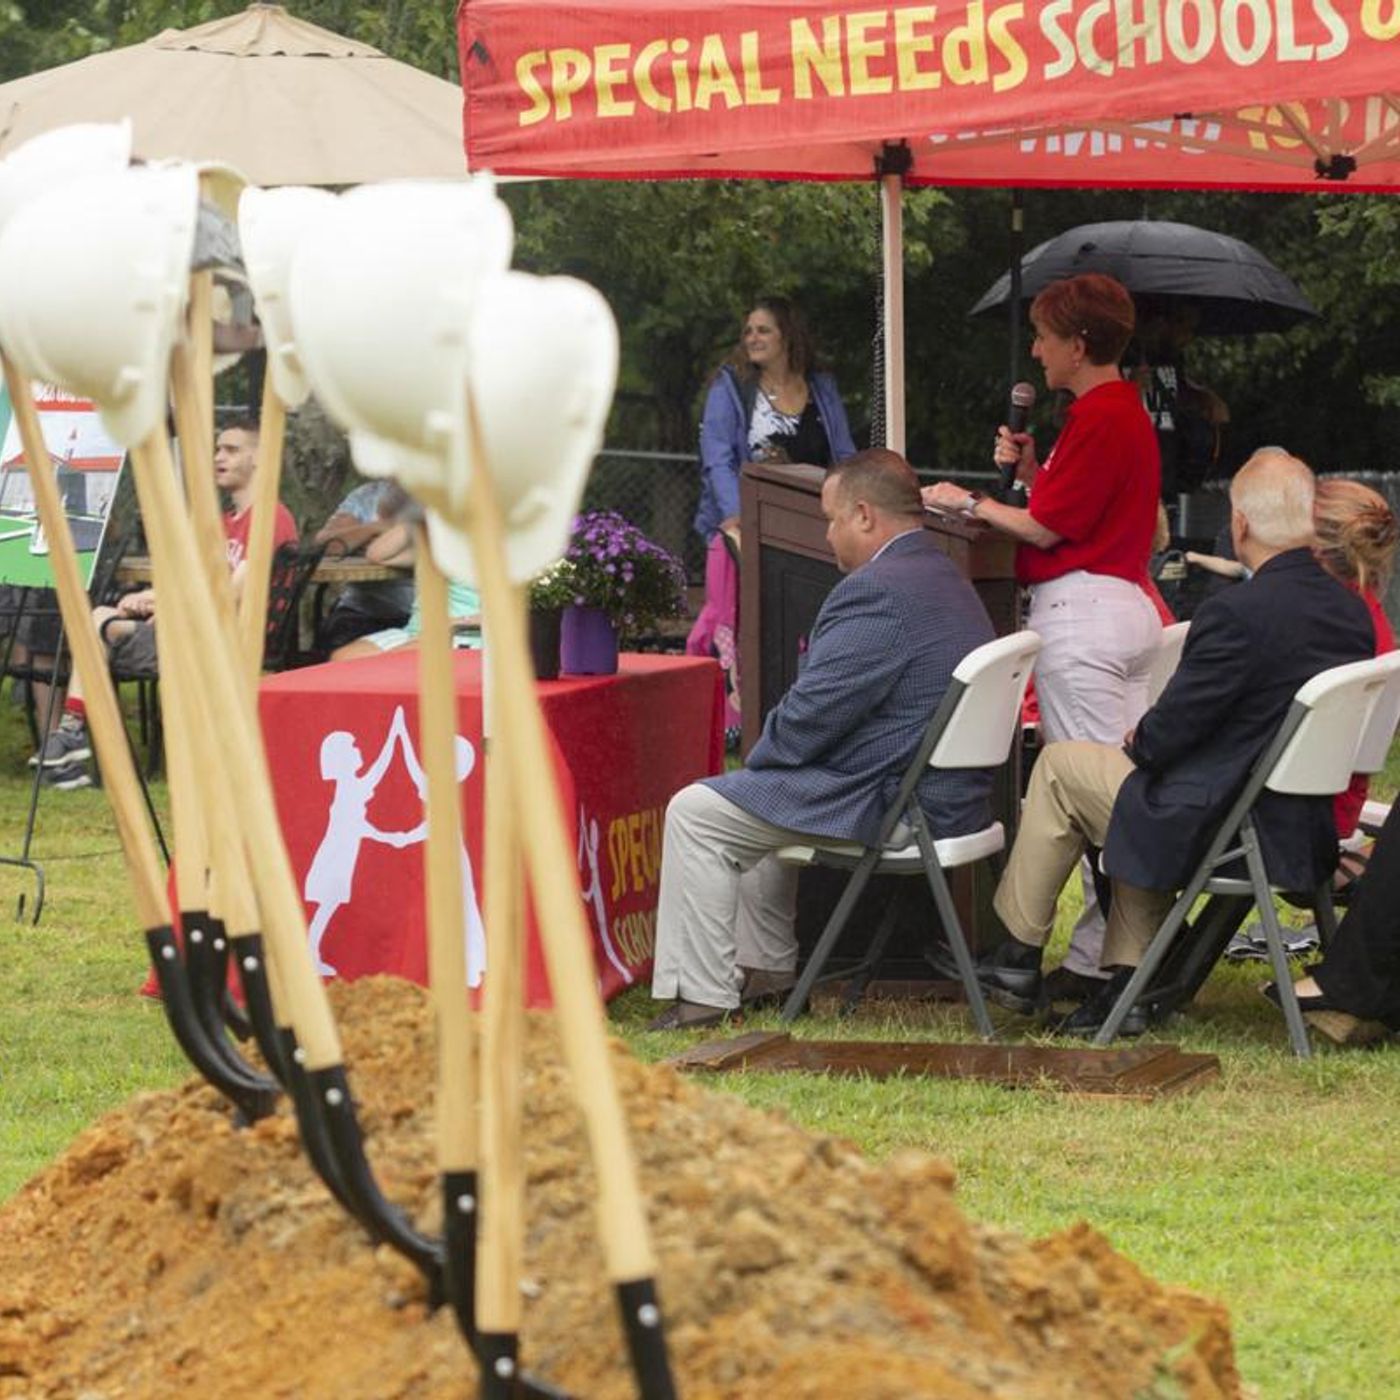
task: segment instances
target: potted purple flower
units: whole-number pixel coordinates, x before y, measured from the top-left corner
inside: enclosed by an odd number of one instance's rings
[[[562,671],[575,674],[610,674],[616,671],[619,641],[650,631],[660,619],[683,615],[686,604],[686,577],[680,561],[652,541],[621,515],[612,511],[592,511],[576,517],[565,561],[572,567],[573,603],[565,609],[562,630]]]

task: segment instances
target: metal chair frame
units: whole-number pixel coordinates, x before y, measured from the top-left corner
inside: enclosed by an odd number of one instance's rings
[[[936,841],[916,797],[917,787],[930,768],[993,767],[1005,762],[1019,729],[1021,704],[1040,646],[1040,637],[1027,629],[976,648],[958,666],[883,817],[874,844],[814,840],[780,849],[777,857],[787,863],[849,870],[851,875],[780,1015],[788,1023],[802,1013],[861,894],[874,874],[925,875],[960,975],[978,1033],[990,1040],[994,1030],[944,871],[1001,853],[1005,846],[1004,827],[995,821],[973,834]],[[977,753],[975,762],[963,761],[944,744],[965,706],[986,706],[989,685],[1009,682],[1015,693],[999,697],[1010,716],[997,754]],[[879,927],[867,954],[853,974],[853,985],[863,990],[880,961],[894,929],[892,910]],[[1003,676],[1002,665],[1011,665],[1011,675]]]
[[[1317,742],[1326,725],[1351,720],[1355,728],[1344,771],[1338,768],[1336,792],[1344,787],[1380,704],[1400,705],[1400,652],[1326,670],[1300,687],[1277,732],[1253,766],[1243,788],[1219,826],[1187,884],[1174,903],[1094,1040],[1101,1047],[1111,1042],[1140,998],[1158,1007],[1176,1005],[1179,986],[1152,986],[1152,979],[1163,964],[1200,894],[1249,900],[1258,908],[1292,1046],[1301,1059],[1311,1055],[1307,1032],[1293,987],[1272,895],[1283,891],[1268,880],[1253,812],[1264,790],[1322,795],[1326,787],[1296,785],[1283,771],[1300,753]],[[1335,933],[1336,921],[1329,878],[1310,894],[1320,934],[1326,940]],[[1320,702],[1351,686],[1360,696],[1360,714],[1335,716],[1318,707]],[[1175,960],[1191,970],[1191,980],[1199,986],[1202,958]],[[1244,859],[1247,878],[1215,873]]]

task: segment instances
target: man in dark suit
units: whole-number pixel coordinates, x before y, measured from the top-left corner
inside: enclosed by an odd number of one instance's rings
[[[1178,669],[1159,699],[1119,747],[1077,742],[1049,745],[1033,772],[1019,833],[993,903],[1012,937],[979,961],[979,977],[995,999],[1020,1011],[1032,1010],[1039,992],[1041,951],[1052,930],[1058,893],[1088,844],[1101,847],[1114,890],[1103,952],[1106,986],[1063,1024],[1067,1031],[1089,1034],[1100,1026],[1260,754],[1274,735],[1299,687],[1321,670],[1374,655],[1374,629],[1362,600],[1324,572],[1311,555],[1313,476],[1305,463],[1274,447],[1256,452],[1235,476],[1231,488],[1231,530],[1237,558],[1252,572],[1248,581],[1208,599],[1194,616]],[[1266,794],[1255,809],[1262,850],[1271,881],[1288,888],[1312,889],[1331,874],[1337,850],[1330,798]],[[1140,1016],[1124,1032],[1142,1029]]]
[[[792,931],[797,873],[774,860],[771,853],[806,836],[871,841],[958,662],[994,633],[977,593],[922,528],[923,508],[915,475],[901,456],[869,449],[831,468],[822,487],[822,505],[835,558],[845,575],[822,604],[799,678],[768,717],[744,769],[686,787],[666,810],[652,995],[672,1002],[653,1028],[715,1024],[740,1004],[741,991],[774,990],[791,983],[798,948]],[[989,823],[990,770],[931,771],[917,792],[936,838],[966,833]]]

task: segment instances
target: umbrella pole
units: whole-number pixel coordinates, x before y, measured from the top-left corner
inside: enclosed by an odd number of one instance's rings
[[[472,464],[471,497],[465,520],[480,584],[486,626],[499,679],[501,737],[521,830],[530,832],[523,846],[565,1057],[587,1131],[598,1183],[598,1225],[609,1276],[615,1286],[634,1371],[643,1400],[672,1400],[675,1395],[654,1279],[655,1266],[634,1158],[611,1061],[572,856],[527,649],[524,611],[513,606],[504,548],[507,531],[496,496],[492,469],[469,399],[467,419]]]
[[[7,359],[2,368],[14,416],[28,462],[37,513],[47,539],[62,619],[77,670],[84,683],[88,720],[128,871],[136,910],[162,987],[164,1012],[180,1047],[203,1076],[242,1112],[259,1117],[261,1086],[232,1074],[205,1035],[194,1013],[171,926],[169,901],[162,868],[140,793],[140,785],[102,645],[96,633],[69,526],[51,470],[45,470],[48,456],[28,380]]]

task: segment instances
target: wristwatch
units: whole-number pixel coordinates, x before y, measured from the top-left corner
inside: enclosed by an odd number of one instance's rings
[[[977,506],[985,497],[984,493],[976,489],[968,491],[967,500],[962,509],[962,514],[971,517],[975,516]]]

